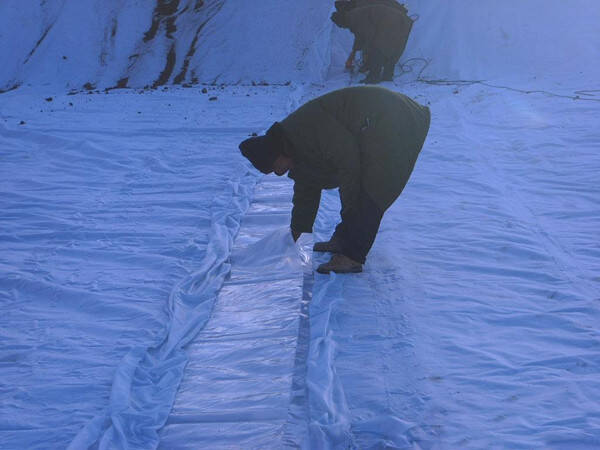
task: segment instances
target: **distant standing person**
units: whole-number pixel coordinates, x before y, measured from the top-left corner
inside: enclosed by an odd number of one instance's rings
[[[318,252],[330,252],[334,254],[329,262],[319,266],[318,273],[339,273],[360,272],[376,236],[384,213],[401,193],[410,176],[429,129],[430,110],[401,94],[379,87],[350,87],[329,93],[310,101],[281,121],[273,124],[265,135],[247,139],[240,144],[240,151],[257,169],[266,174],[273,172],[280,177],[289,171],[288,176],[295,181],[294,186],[291,232],[295,241],[303,233],[311,233],[319,206],[322,189],[338,188],[341,201],[341,221],[329,241],[315,243],[314,250]]]
[[[364,6],[347,9],[342,8],[332,14],[331,19],[339,27],[349,29],[355,36],[355,48],[360,48],[368,54],[366,69],[369,75],[360,82],[370,84],[393,80],[395,66],[398,62],[406,46],[413,22],[402,5],[395,7],[382,3],[378,0]]]

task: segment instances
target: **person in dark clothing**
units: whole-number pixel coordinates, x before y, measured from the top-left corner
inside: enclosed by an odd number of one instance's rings
[[[408,11],[404,4],[400,4],[395,0],[339,0],[334,2],[335,6],[337,12],[346,13],[353,9],[371,5],[379,4],[397,9],[405,15],[408,15]],[[358,37],[355,37],[352,49],[350,54],[346,61],[345,66],[347,69],[351,69],[354,64],[354,60],[357,52],[362,52],[362,58],[363,62],[359,70],[361,72],[368,72],[368,56],[364,42],[361,42]]]
[[[389,0],[376,0],[359,7],[343,7],[332,14],[331,19],[334,23],[342,28],[348,28],[355,36],[353,52],[361,48],[368,56],[366,63],[367,77],[360,82],[367,83],[377,83],[381,81],[392,81],[394,74],[394,69],[406,46],[413,22],[408,16],[405,6],[392,2],[398,6],[393,7],[388,4]],[[352,59],[355,54],[351,53]]]
[[[273,172],[280,176],[289,171],[288,176],[294,180],[294,188],[291,232],[295,240],[303,233],[311,233],[318,209],[322,189],[332,189],[338,187],[342,206],[340,223],[329,241],[316,243],[313,250],[333,253],[331,260],[317,268],[320,273],[336,272],[341,273],[360,272],[376,236],[383,215],[400,194],[408,181],[429,129],[430,110],[401,94],[380,87],[352,87],[331,92],[308,102],[280,122],[275,122],[264,136],[249,138],[240,144],[241,153],[258,169],[265,174]]]

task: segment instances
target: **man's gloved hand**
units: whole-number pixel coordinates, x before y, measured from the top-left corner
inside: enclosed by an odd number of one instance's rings
[[[291,229],[292,239],[293,237],[294,242],[296,242],[302,233],[294,230],[295,229]]]

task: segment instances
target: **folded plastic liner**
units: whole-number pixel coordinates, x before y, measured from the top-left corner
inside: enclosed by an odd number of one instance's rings
[[[170,412],[188,360],[188,355],[184,347],[208,324],[219,292],[231,268],[229,260],[234,239],[239,229],[242,216],[249,206],[252,191],[257,179],[257,172],[248,170],[236,181],[231,181],[225,192],[215,198],[212,207],[211,236],[204,259],[198,270],[187,277],[174,287],[169,298],[169,324],[168,333],[162,342],[151,348],[138,347],[131,349],[117,368],[111,391],[109,404],[105,411],[94,418],[79,432],[69,446],[70,449],[91,448],[109,449],[114,448],[145,449],[156,448],[159,441],[158,431],[164,426]]]
[[[289,180],[266,177],[256,188],[253,203],[245,216],[231,256],[231,272],[220,291],[209,321],[187,348],[190,362],[187,368],[172,411],[161,434],[160,448],[263,448],[283,445],[294,378],[303,292],[303,262],[307,261],[306,254],[292,240],[289,228],[289,204],[291,197],[291,184]]]

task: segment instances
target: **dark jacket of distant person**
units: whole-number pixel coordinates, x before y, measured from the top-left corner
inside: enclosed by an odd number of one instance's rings
[[[355,36],[355,44],[370,53],[374,50],[378,51],[388,60],[395,64],[400,58],[405,49],[413,22],[404,9],[392,7],[381,4],[374,4],[355,8],[345,13],[345,20],[348,28]]]

